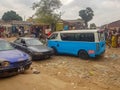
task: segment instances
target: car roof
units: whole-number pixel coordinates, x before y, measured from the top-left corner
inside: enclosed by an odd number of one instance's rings
[[[25,40],[31,39],[35,39],[36,38],[28,37],[18,37]]]

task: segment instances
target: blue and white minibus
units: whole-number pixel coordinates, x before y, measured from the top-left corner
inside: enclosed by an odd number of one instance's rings
[[[105,52],[106,45],[105,44],[105,40],[104,31],[100,30],[69,30],[67,31],[61,31],[52,33],[50,37],[48,39],[47,43],[49,47],[53,48],[54,52],[54,53],[63,54],[69,54],[73,55],[78,56],[83,59],[88,59],[90,57],[94,57],[99,56]]]

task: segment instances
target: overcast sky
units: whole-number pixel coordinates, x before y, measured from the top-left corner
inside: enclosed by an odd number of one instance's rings
[[[95,17],[94,15],[93,20],[90,21],[90,23],[96,23],[96,25],[101,25],[105,24],[118,20],[120,20],[120,0],[61,0],[61,1],[63,4],[61,8],[61,12],[64,12],[63,16],[62,14],[62,19],[69,20],[73,19],[77,19],[80,18],[79,15],[79,11],[86,8],[87,7],[91,7],[93,9]],[[8,11],[12,10],[16,11],[19,15],[26,19],[31,16],[36,12],[31,9],[33,2],[41,1],[39,0],[0,0],[0,18],[2,17],[3,13]]]

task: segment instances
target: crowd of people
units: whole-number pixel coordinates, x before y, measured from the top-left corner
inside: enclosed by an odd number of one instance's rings
[[[7,37],[8,38],[14,36],[21,36],[19,37],[29,35],[36,38],[42,38],[46,39],[51,33],[52,32],[47,32],[47,34],[43,31],[43,27],[41,26],[36,26],[38,25],[34,26],[30,26],[29,29],[27,29],[23,26],[12,26],[8,28],[9,27],[0,26],[0,38],[4,38]]]
[[[30,30],[25,30],[23,26],[18,26],[20,27],[13,26],[12,28],[8,28],[1,26],[0,27],[0,38],[5,37],[10,37],[15,35],[22,36],[23,36],[29,33],[30,35],[34,35],[35,38],[41,38],[45,39],[52,33],[50,32],[46,34],[48,35],[44,34],[43,35],[42,28],[43,27],[37,26],[31,27]],[[105,31],[106,43],[109,47],[118,48],[120,48],[120,27],[117,31],[116,29],[112,30],[105,28]]]
[[[34,27],[35,28],[29,27],[29,29],[25,29],[24,26],[12,26],[8,28],[9,27],[0,26],[0,38],[4,38],[7,37],[8,38],[14,36],[21,36],[19,37],[24,36],[30,34],[34,34],[34,37],[37,37],[35,38],[39,37],[40,29],[38,26]]]
[[[5,26],[0,26],[0,38],[6,37],[10,37],[11,35],[11,31],[10,30],[12,29],[8,28],[4,27]]]
[[[26,33],[23,26],[16,26],[8,27],[0,26],[0,38],[4,38],[7,37],[8,38],[12,36],[19,36],[17,35],[21,36],[25,34]],[[26,29],[26,31],[27,31],[27,30]]]
[[[106,44],[110,47],[116,48],[120,48],[120,27],[117,31],[116,29],[112,30],[107,29],[105,30],[106,32],[105,31],[106,38]]]

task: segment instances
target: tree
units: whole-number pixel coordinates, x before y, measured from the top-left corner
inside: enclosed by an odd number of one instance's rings
[[[11,10],[12,11],[9,11],[5,12],[3,16],[2,15],[2,20],[7,21],[15,20],[22,21],[22,17],[17,14],[16,12]]]
[[[81,10],[79,11],[79,15],[85,22],[85,27],[88,28],[88,22],[93,19],[94,14],[92,13],[94,13],[92,9],[89,7],[88,6],[85,10]]]
[[[61,13],[59,13],[61,12],[57,13],[59,8],[60,8],[62,4],[61,4],[60,0],[40,0],[40,2],[36,3],[33,4],[33,9],[36,9],[36,13],[34,14],[38,17],[36,18],[42,22],[42,23],[49,24],[51,25],[51,29],[54,31],[56,27],[55,28],[56,24],[61,17]]]
[[[90,29],[96,29],[96,27],[95,23],[91,23],[93,24],[90,24]]]

